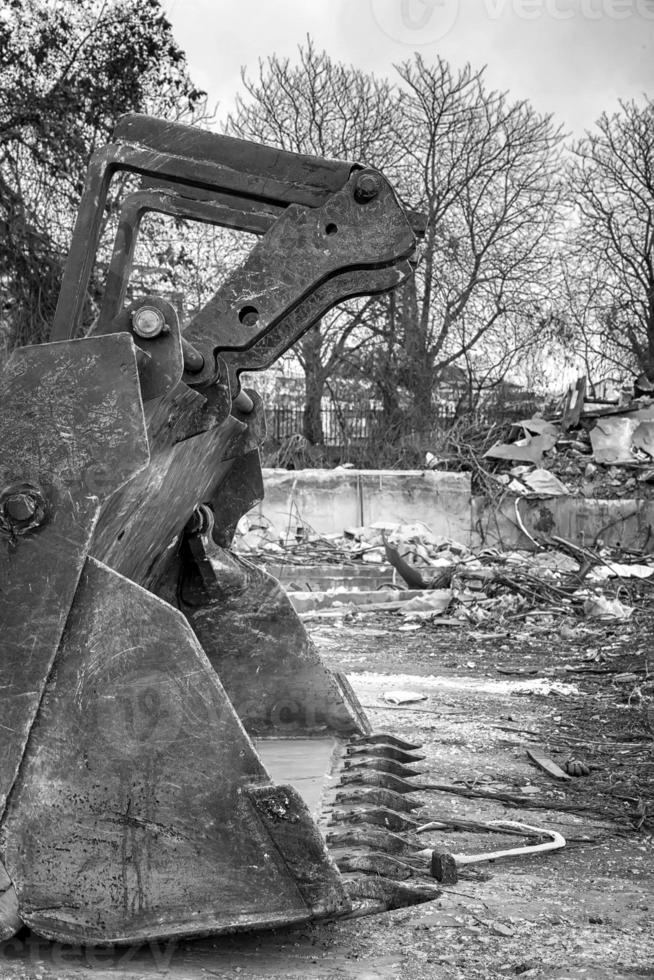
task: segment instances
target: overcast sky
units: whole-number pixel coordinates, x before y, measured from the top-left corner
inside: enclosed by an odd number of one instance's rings
[[[654,95],[654,0],[162,0],[178,42],[186,53],[194,82],[208,91],[211,103],[219,103],[219,117],[232,108],[242,65],[255,71],[258,59],[273,53],[293,58],[307,34],[333,57],[380,75],[393,76],[393,65],[406,59],[417,49],[427,60],[439,54],[459,67],[469,60],[474,67],[487,65],[487,77],[493,88],[508,89],[515,98],[529,98],[540,112],[552,112],[568,130],[578,134],[591,125],[603,109],[615,109],[617,99]]]

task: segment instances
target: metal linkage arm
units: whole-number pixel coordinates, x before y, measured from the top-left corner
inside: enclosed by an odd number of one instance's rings
[[[91,159],[64,276],[51,337],[55,340],[69,339],[77,332],[99,241],[111,178],[117,171],[126,171],[169,182],[178,188],[218,191],[252,203],[254,208],[264,203],[283,208],[292,203],[315,207],[320,205],[345,184],[356,165],[296,154],[230,137],[199,131],[195,128],[131,113],[121,119],[114,130],[112,143],[97,151]]]
[[[68,336],[76,332],[97,245],[109,178],[119,168],[146,175],[140,190],[124,198],[102,305],[94,333],[106,333],[125,329],[124,301],[141,219],[146,212],[153,211],[263,235],[246,260],[193,319],[184,338],[185,382],[194,386],[209,386],[221,375],[236,396],[240,371],[266,368],[303,335],[327,310],[347,298],[390,290],[409,277],[416,243],[414,232],[390,185],[379,172],[359,165],[304,156],[135,115],[124,117],[116,127],[113,143],[93,157],[58,306],[54,337]]]

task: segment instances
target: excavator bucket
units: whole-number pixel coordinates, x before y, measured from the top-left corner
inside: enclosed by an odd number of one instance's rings
[[[255,391],[241,389],[239,374],[268,367],[331,307],[347,297],[390,290],[411,276],[416,236],[384,176],[360,165],[301,156],[140,116],[120,120],[112,143],[93,156],[64,276],[51,342],[13,352],[0,378],[0,940],[26,925],[45,938],[84,944],[124,943],[273,926],[426,901],[438,894],[415,834],[413,784],[417,747],[373,732],[346,678],[326,668],[278,582],[229,550],[237,521],[263,496],[259,449],[265,434],[263,407]],[[174,307],[159,296],[132,297],[129,278],[141,219],[148,210],[256,233],[261,237],[248,257],[182,331]],[[87,336],[78,338],[111,178],[117,170],[141,175],[141,186],[125,193],[99,314]]]

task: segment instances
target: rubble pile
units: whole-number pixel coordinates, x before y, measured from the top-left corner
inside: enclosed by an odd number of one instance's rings
[[[439,538],[422,525],[399,525],[390,531],[384,528],[359,529],[359,541],[375,541],[375,534],[381,534],[386,556],[408,587],[424,589],[426,595],[409,601],[403,608],[405,615],[418,619],[431,619],[447,610],[448,615],[476,624],[492,619],[523,618],[532,614],[582,614],[588,619],[625,620],[631,615],[634,607],[622,601],[630,580],[644,581],[654,575],[654,560],[633,562],[617,561],[607,548],[593,552],[561,541],[562,548],[546,546],[536,553],[521,551],[500,551],[494,548],[470,549],[459,543]],[[443,604],[446,593],[450,601]]]
[[[632,561],[622,553],[603,547],[593,551],[559,539],[544,543],[538,552],[506,551],[486,547],[474,549],[432,533],[425,524],[380,524],[348,528],[342,534],[325,537],[306,533],[285,548],[282,537],[271,527],[255,528],[243,521],[234,543],[235,550],[262,565],[283,561],[296,566],[324,564],[326,558],[337,564],[377,565],[380,571],[393,567],[392,589],[360,595],[343,588],[331,589],[329,598],[312,593],[295,593],[297,606],[305,615],[322,614],[326,608],[364,612],[368,608],[377,612],[386,604],[409,622],[499,624],[536,617],[543,628],[563,617],[608,621],[625,621],[632,615],[635,596],[654,579],[654,556]],[[314,601],[307,605],[309,594]]]
[[[480,451],[474,446],[466,453],[455,433],[448,441],[450,446],[440,456],[428,454],[427,465],[433,468],[450,468],[464,457],[474,455],[474,466],[468,458],[466,468],[472,469],[479,483],[479,469],[483,470],[485,490],[489,489],[489,480],[518,495],[556,495],[573,494],[590,498],[613,499],[626,496],[640,498],[654,496],[654,398],[647,396],[634,398],[625,404],[607,405],[583,399],[584,384],[582,378],[574,392],[569,392],[563,412],[550,418],[536,416],[511,424],[502,435]],[[571,405],[573,393],[578,400]]]

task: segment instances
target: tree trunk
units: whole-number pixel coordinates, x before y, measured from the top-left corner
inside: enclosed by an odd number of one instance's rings
[[[650,381],[654,381],[654,281],[650,281],[650,287],[646,295],[646,309],[645,314],[646,320],[648,363],[645,369],[647,376]]]
[[[437,379],[429,349],[428,324],[420,314],[415,280],[411,279],[404,285],[402,292],[402,313],[404,342],[407,355],[407,368],[405,382],[411,396],[412,410],[412,418],[409,422],[410,428],[421,433],[431,430],[433,423],[432,394]]]
[[[399,312],[396,293],[394,292],[388,295],[388,305],[387,328],[383,343],[383,350],[379,355],[378,361],[373,361],[372,372],[376,389],[381,401],[382,410],[381,417],[381,430],[391,434],[391,438],[397,438],[398,432],[402,425],[402,421],[399,398],[399,377],[397,353],[397,337],[399,326]]]

